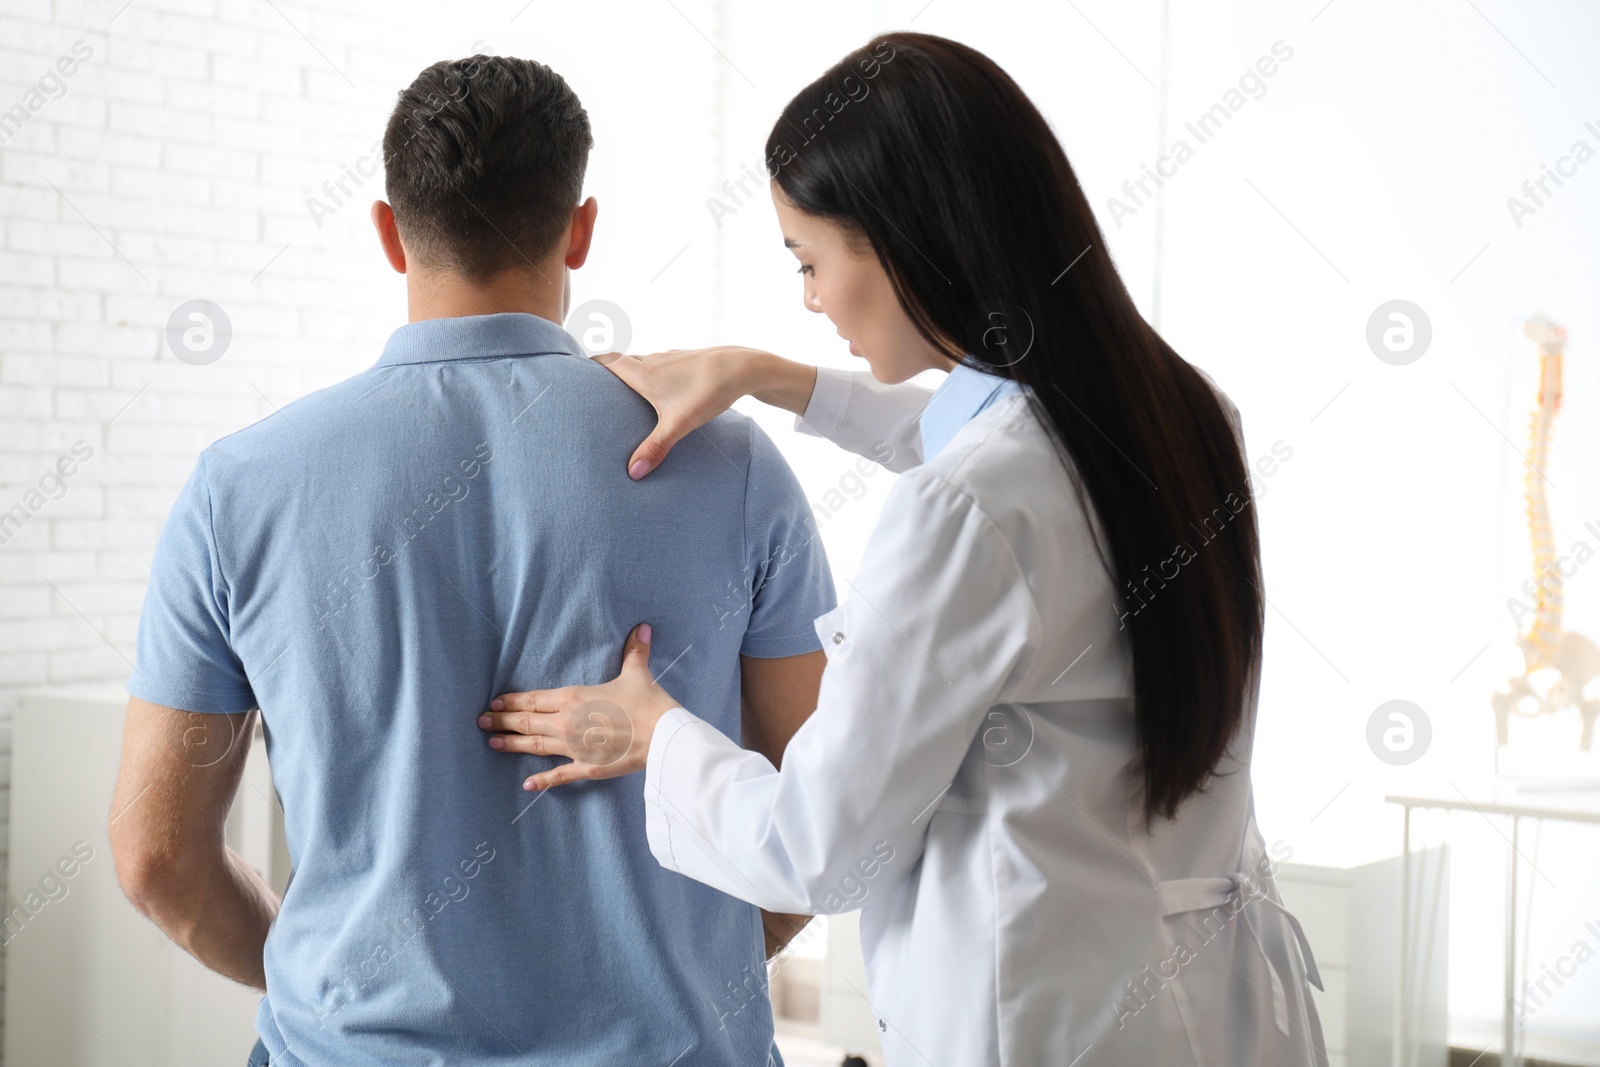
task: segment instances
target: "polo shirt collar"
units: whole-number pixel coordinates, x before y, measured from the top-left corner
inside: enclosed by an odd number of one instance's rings
[[[1015,381],[978,370],[964,363],[954,368],[929,400],[919,421],[925,463],[941,451],[965,424],[982,411],[998,401],[1021,392],[1022,387]]]
[[[473,360],[512,356],[554,354],[584,355],[579,343],[560,325],[533,314],[513,312],[423,320],[402,325],[391,334],[377,363],[378,367],[435,362]]]

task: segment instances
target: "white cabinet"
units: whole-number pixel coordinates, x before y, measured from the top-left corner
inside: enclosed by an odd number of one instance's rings
[[[6,926],[5,1063],[11,1067],[242,1067],[256,1038],[254,1024],[259,995],[200,966],[127,903],[117,884],[106,836],[127,697],[119,688],[38,691],[22,694],[13,732],[8,893],[12,909]],[[287,851],[262,744],[255,744],[227,829],[228,842],[281,890],[288,875]]]
[[[1278,869],[1277,882],[1285,904],[1301,922],[1323,978],[1325,990],[1312,992],[1322,1023],[1332,1067],[1444,1067],[1447,1059],[1446,1022],[1446,975],[1448,932],[1448,850],[1442,847],[1413,853],[1411,906],[1418,935],[1411,951],[1413,974],[1417,976],[1412,1007],[1413,1046],[1395,1058],[1394,1038],[1401,956],[1401,859],[1394,857],[1344,867],[1286,863]]]

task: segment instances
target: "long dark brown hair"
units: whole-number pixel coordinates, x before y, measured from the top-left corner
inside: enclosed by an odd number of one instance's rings
[[[1042,115],[1010,77],[988,57],[960,43],[927,34],[893,33],[874,38],[801,91],[784,109],[765,146],[768,172],[797,209],[833,221],[868,241],[891,279],[903,307],[926,340],[953,358],[1028,386],[1033,409],[1058,446],[1080,502],[1100,523],[1096,547],[1120,599],[1111,606],[1129,635],[1134,671],[1135,722],[1146,822],[1175,816],[1183,801],[1206,786],[1239,730],[1259,684],[1263,621],[1258,535],[1245,463],[1228,415],[1209,383],[1144,321],[1117,273],[1090,207],[1061,146]]]

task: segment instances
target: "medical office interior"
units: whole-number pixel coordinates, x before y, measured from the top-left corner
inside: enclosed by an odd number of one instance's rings
[[[748,0],[499,0],[453,4],[278,0],[3,0],[0,30],[0,805],[5,808],[4,1059],[13,1067],[241,1063],[254,1040],[255,994],[201,968],[134,912],[116,885],[105,830],[144,579],[163,519],[200,449],[365,366],[404,313],[402,282],[383,263],[367,210],[382,194],[381,131],[398,89],[434,60],[483,53],[548,62],[582,97],[595,128],[586,189],[601,205],[592,264],[574,274],[569,330],[593,351],[649,352],[735,341],[826,366],[857,366],[822,317],[804,313],[768,197],[761,150],[769,124],[795,90],[876,31],[912,28],[982,48],[1018,80],[1055,127],[1139,308],[1179,353],[1211,374],[1241,409],[1269,601],[1254,767],[1257,810],[1285,902],[1300,918],[1325,982],[1316,999],[1333,1065],[1600,1064],[1600,465],[1600,72],[1600,9],[1574,0],[1296,0],[1286,3],[1167,0],[834,0],[778,5]],[[779,1045],[791,1065],[881,1062],[851,911],[813,921],[768,968]],[[801,478],[843,598],[894,474],[790,431],[789,420],[745,400]],[[265,755],[258,743],[228,827],[229,841],[281,889],[291,873]],[[191,301],[205,301],[214,340],[202,358],[181,344]]]

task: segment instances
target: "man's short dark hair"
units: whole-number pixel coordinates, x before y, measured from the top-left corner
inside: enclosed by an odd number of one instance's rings
[[[454,270],[480,282],[509,267],[527,267],[549,253],[567,229],[580,197],[592,135],[587,113],[565,80],[548,66],[521,58],[477,55],[466,59],[439,62],[427,68],[401,93],[383,137],[387,195],[408,250],[434,266]]]

